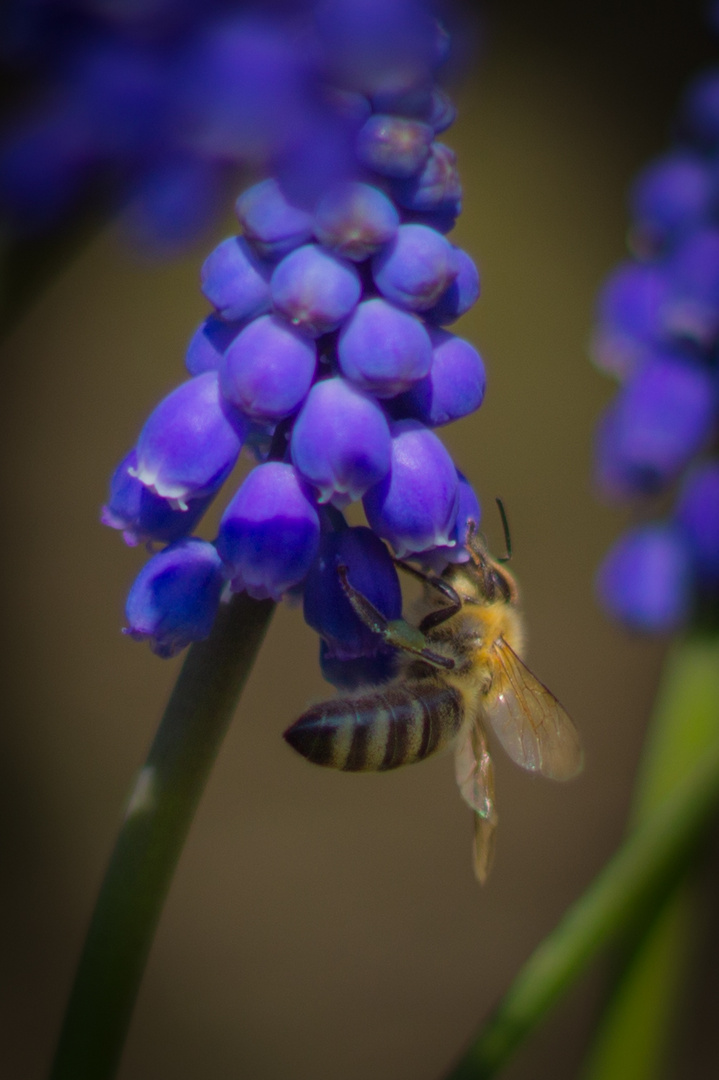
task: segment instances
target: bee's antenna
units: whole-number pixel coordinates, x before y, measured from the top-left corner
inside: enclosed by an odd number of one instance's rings
[[[503,528],[505,542],[506,554],[502,557],[498,558],[496,562],[503,563],[510,561],[512,554],[512,546],[509,525],[506,513],[502,500],[497,497],[496,501],[501,519]]]

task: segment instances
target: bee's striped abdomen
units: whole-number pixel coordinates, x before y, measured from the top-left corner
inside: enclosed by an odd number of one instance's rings
[[[313,706],[285,732],[285,738],[295,750],[314,763],[349,771],[371,771],[386,770],[421,760],[445,747],[458,733],[462,720],[462,698],[458,691],[449,686],[425,682],[414,684],[410,681],[352,699],[332,699]]]

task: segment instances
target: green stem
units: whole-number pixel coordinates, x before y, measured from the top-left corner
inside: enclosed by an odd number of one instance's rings
[[[716,811],[719,798],[719,659],[715,642],[694,641],[685,644],[675,659],[676,673],[668,681],[673,690],[661,703],[664,716],[674,708],[695,733],[713,730],[712,739],[697,738],[698,754],[682,753],[680,766],[675,762],[675,781],[662,799],[651,799],[652,807],[611,860],[557,926],[537,948],[448,1080],[484,1080],[497,1075],[526,1036],[532,1031],[599,949],[657,910],[692,861],[697,846]],[[672,767],[669,758],[662,752],[665,767]],[[674,732],[682,725],[672,722]]]
[[[255,601],[240,593],[220,612],[212,636],[190,648],[146,762],[138,776],[93,915],[60,1039],[50,1080],[110,1080],[116,1073],[148,954],[167,892],[199,799],[270,620],[275,605],[270,601]]]
[[[620,943],[619,958],[621,962],[615,976],[608,1004],[582,1072],[583,1080],[651,1080],[664,1073],[675,1031],[690,949],[697,933],[694,879],[696,867],[689,867],[688,873],[676,881],[671,895],[633,940]],[[640,766],[630,827],[648,818],[719,737],[719,657],[711,639],[697,639],[670,658]],[[715,691],[707,693],[713,674]]]

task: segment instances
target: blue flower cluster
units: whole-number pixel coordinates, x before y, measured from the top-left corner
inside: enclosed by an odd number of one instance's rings
[[[151,0],[111,4],[100,0],[5,1],[0,16],[0,62],[26,104],[7,115],[0,138],[0,210],[11,233],[42,229],[56,223],[91,192],[129,207],[125,218],[134,239],[157,250],[192,240],[223,204],[223,193],[236,185],[240,166],[280,175],[299,188],[313,186],[318,178],[348,171],[355,99],[337,88],[336,72],[353,88],[368,71],[380,91],[393,93],[398,80],[381,82],[393,49],[400,79],[415,74],[427,58],[421,20],[428,17],[419,0],[329,0]],[[376,138],[369,134],[367,154],[381,153]],[[413,138],[426,137],[426,125],[420,124]],[[387,37],[382,41],[372,28],[373,21]],[[405,174],[409,183],[415,174],[409,163]]]
[[[480,504],[434,430],[479,408],[485,391],[484,363],[472,344],[446,330],[479,296],[479,275],[471,258],[446,238],[460,210],[461,189],[453,152],[436,138],[454,119],[454,108],[434,78],[447,53],[447,37],[418,0],[354,0],[318,6],[312,31],[327,47],[325,102],[332,101],[348,170],[323,172],[324,132],[303,133],[299,156],[318,163],[301,186],[279,168],[240,194],[235,208],[243,232],[219,243],[201,270],[202,290],[214,308],[190,340],[186,361],[190,377],[158,405],[114,476],[103,520],[133,543],[167,544],[143,567],[127,602],[128,632],[166,657],[207,634],[222,596],[243,589],[254,598],[303,597],[305,620],[320,634],[322,671],[338,686],[388,678],[392,668],[392,653],[359,621],[342,587],[337,567],[346,566],[349,581],[389,619],[400,617],[402,600],[393,554],[437,566],[466,559],[467,524],[480,521]],[[244,445],[256,462],[222,515],[215,543],[188,537],[236,463]],[[361,499],[368,525],[350,527],[341,511]]]
[[[630,244],[634,257],[617,268],[602,289],[592,349],[595,364],[620,380],[621,388],[600,422],[596,453],[599,486],[606,496],[623,501],[649,498],[678,490],[670,516],[634,527],[611,548],[599,572],[599,595],[608,611],[633,629],[670,632],[698,615],[715,615],[719,594],[719,460],[717,442],[719,391],[719,68],[703,74],[688,88],[678,116],[675,146],[641,173],[632,189]]]

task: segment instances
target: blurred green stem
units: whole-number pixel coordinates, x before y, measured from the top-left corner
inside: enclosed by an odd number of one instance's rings
[[[719,804],[719,645],[716,640],[692,639],[677,648],[669,661],[657,711],[656,734],[649,749],[644,773],[641,819],[610,862],[535,951],[448,1080],[485,1080],[498,1074],[516,1048],[535,1027],[601,947],[654,917],[694,859],[696,849]]]
[[[687,875],[677,881],[671,895],[652,919],[631,942],[623,942],[612,995],[583,1073],[584,1080],[653,1080],[664,1072],[680,1002],[680,989],[696,928],[693,882],[693,866]],[[635,827],[652,815],[719,737],[719,707],[710,708],[710,695],[704,695],[702,688],[711,677],[712,666],[719,683],[719,660],[710,641],[697,640],[692,647],[679,651],[669,663],[640,768],[630,826]]]
[[[209,639],[193,645],[185,661],[146,762],[138,776],[93,915],[60,1038],[50,1080],[110,1080],[116,1073],[148,954],[167,892],[199,799],[272,615],[274,604],[238,594],[222,609]]]

